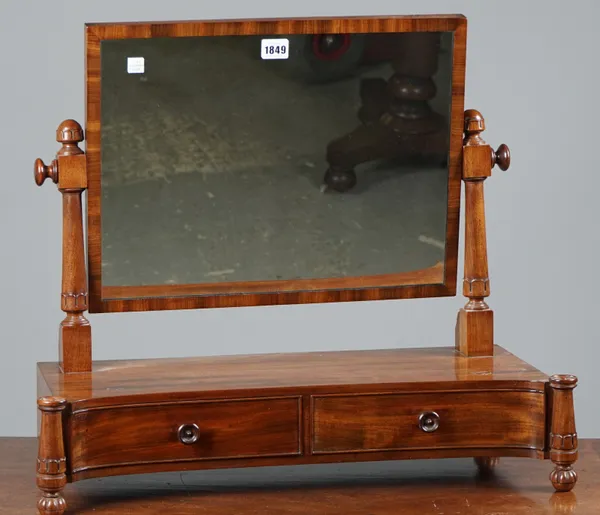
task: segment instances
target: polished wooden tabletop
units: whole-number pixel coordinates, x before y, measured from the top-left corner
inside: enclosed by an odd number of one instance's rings
[[[108,402],[140,402],[139,395],[151,395],[153,402],[171,397],[180,402],[188,393],[195,401],[204,394],[214,397],[217,392],[225,396],[241,390],[246,397],[249,390],[279,390],[290,388],[296,395],[303,386],[313,395],[322,387],[328,394],[333,389],[347,385],[360,385],[363,392],[370,384],[378,392],[385,385],[396,391],[403,390],[414,392],[416,382],[420,390],[433,389],[438,391],[446,387],[457,389],[459,383],[488,388],[513,388],[516,381],[533,390],[543,389],[548,376],[499,346],[495,347],[493,357],[463,357],[453,347],[447,347],[296,353],[265,354],[112,361],[94,361],[92,373],[63,374],[56,362],[38,364],[40,395],[50,395],[64,398],[71,402],[78,402],[78,409]]]
[[[547,461],[513,458],[502,459],[492,477],[479,477],[471,459],[429,460],[225,470],[131,476],[87,480],[66,486],[65,497],[69,506],[67,514],[115,515],[119,514],[230,515],[300,514],[389,515],[512,515],[563,514],[600,515],[600,440],[582,440],[577,468],[581,478],[573,492],[561,494],[554,493],[548,480],[551,464]],[[0,438],[0,515],[34,515],[37,497],[35,478],[36,438]]]

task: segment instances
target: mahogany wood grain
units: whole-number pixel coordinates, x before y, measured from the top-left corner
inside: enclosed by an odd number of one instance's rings
[[[555,375],[550,378],[550,397],[552,404],[549,439],[550,457],[555,466],[550,476],[551,482],[557,491],[571,491],[579,477],[572,467],[578,458],[578,438],[575,423],[573,396],[573,391],[577,384],[577,377],[570,375]]]
[[[66,502],[62,495],[62,490],[67,483],[66,470],[67,472],[66,458],[63,437],[63,412],[67,406],[66,400],[54,397],[43,397],[38,400],[38,408],[41,413],[41,426],[38,441],[38,447],[36,483],[42,494],[37,506],[40,515],[61,515],[66,510]]]
[[[547,461],[505,458],[501,460],[492,474],[479,474],[470,459],[453,459],[364,463],[191,472],[176,472],[160,474],[92,479],[68,485],[69,513],[84,515],[155,515],[171,513],[179,515],[246,515],[269,512],[284,515],[331,515],[341,513],[352,515],[416,515],[446,513],[456,515],[490,514],[531,515],[596,515],[600,504],[600,440],[583,440],[579,441],[581,476],[575,491],[554,493],[546,486],[551,466]],[[30,515],[36,511],[35,469],[31,465],[38,455],[36,438],[0,438],[0,513],[8,515]]]
[[[305,454],[301,455],[280,457],[261,457],[201,460],[176,462],[164,462],[159,464],[142,462],[102,468],[84,468],[68,476],[69,483],[73,483],[94,478],[176,471],[215,470],[242,468],[271,467],[313,465],[323,465],[336,463],[377,462],[395,460],[413,460],[450,458],[484,458],[493,457],[502,458],[509,457],[513,458],[546,459],[547,453],[533,449],[504,447],[481,448],[433,449],[422,449],[388,450],[363,453]],[[544,488],[551,490],[547,481]]]
[[[507,169],[510,164],[510,153],[506,145],[502,145],[496,154],[480,135],[485,129],[484,117],[477,110],[467,110],[464,115],[464,124],[465,136],[463,150],[463,159],[462,176],[465,186],[465,255],[463,289],[463,295],[469,299],[464,308],[459,311],[456,330],[456,347],[465,356],[484,356],[493,354],[494,345],[493,324],[493,312],[489,307],[485,300],[490,294],[490,283],[488,267],[485,212],[484,201],[484,182],[497,162],[502,169]]]
[[[444,263],[439,263],[431,267],[399,274],[387,274],[355,277],[314,279],[240,282],[169,285],[139,286],[108,286],[102,287],[102,298],[106,300],[117,300],[130,301],[134,299],[145,299],[150,303],[155,297],[166,296],[172,297],[179,296],[191,296],[246,292],[259,294],[289,292],[297,295],[308,294],[307,302],[310,302],[315,292],[319,290],[367,288],[373,286],[384,288],[391,288],[400,283],[430,287],[435,287],[444,280]],[[245,305],[244,299],[238,299],[242,303],[232,302],[230,306]],[[139,305],[133,304],[131,308],[124,311],[134,311]],[[120,306],[114,302],[112,306]]]
[[[59,338],[59,352],[61,365],[64,373],[81,372],[91,371],[92,350],[91,345],[91,327],[89,322],[83,314],[88,308],[84,251],[81,198],[83,189],[62,190],[63,198],[63,261],[61,308],[67,315],[60,325]]]
[[[39,364],[40,390],[68,400],[65,436],[69,466],[67,475],[69,482],[95,477],[163,471],[319,463],[472,456],[482,458],[509,456],[547,458],[550,452],[546,444],[547,388],[549,377],[498,346],[493,357],[466,358],[452,347],[441,348],[330,352],[95,362],[91,373],[63,374],[56,363]],[[416,430],[419,413],[430,410],[440,414],[440,429],[428,437]],[[178,429],[181,424],[197,424],[201,434],[196,446],[186,447],[177,442]]]
[[[179,402],[115,409],[95,409],[80,411],[71,417],[69,431],[71,446],[71,470],[73,474],[94,468],[113,467],[142,463],[147,465],[178,462],[199,461],[214,459],[293,456],[301,454],[301,397],[279,398],[230,400],[224,402],[210,401],[185,403]],[[200,430],[196,443],[183,444],[178,437],[178,429],[184,424],[196,424]]]
[[[39,364],[41,390],[67,398],[69,405],[65,436],[70,467],[66,475],[71,482],[93,477],[161,471],[418,458],[511,456],[548,458],[548,450],[545,444],[547,376],[499,347],[493,357],[468,358],[450,347],[442,348],[235,356],[96,362],[91,373],[63,374],[55,363]],[[435,409],[441,417],[440,431],[429,439],[414,430],[419,412]],[[178,426],[193,423],[200,426],[200,438],[196,447],[186,447],[176,442]],[[472,437],[474,427],[479,437]]]
[[[391,394],[349,396],[345,395],[317,396],[313,398],[314,453],[363,452],[390,449],[440,449],[509,447],[543,450],[545,443],[545,397],[543,392],[483,392],[473,391],[457,393],[427,393],[407,395]],[[430,433],[419,427],[420,415],[431,411],[439,416],[439,427]]]
[[[159,23],[87,24],[86,29],[86,95],[87,103],[86,126],[86,151],[89,188],[87,198],[89,283],[90,287],[90,313],[208,308],[284,304],[360,301],[455,295],[458,250],[466,47],[466,19],[460,15],[429,16],[366,17],[250,20],[190,21]],[[133,287],[107,288],[102,286],[101,247],[101,93],[100,49],[102,41],[135,38],[281,34],[432,32],[454,32],[448,199],[444,270],[430,269],[414,274],[397,274],[385,277],[357,277],[342,279],[303,280],[250,283],[224,283],[205,285],[158,285],[145,288]]]
[[[511,152],[503,145],[495,152],[480,138],[485,124],[479,112],[467,111],[463,117],[466,21],[462,16],[415,17],[113,24],[89,24],[86,31],[87,107],[87,154],[78,149],[84,133],[76,122],[68,121],[59,126],[59,141],[64,144],[50,167],[37,160],[34,172],[38,185],[48,178],[59,185],[64,205],[62,309],[68,314],[61,326],[61,362],[38,364],[40,427],[37,479],[43,494],[37,509],[43,515],[65,511],[61,492],[66,482],[113,475],[271,465],[291,465],[432,458],[476,457],[480,469],[490,469],[500,456],[550,458],[556,466],[549,477],[556,491],[570,491],[578,477],[571,466],[578,456],[573,407],[573,389],[577,381],[573,376],[547,376],[493,343],[493,314],[484,300],[489,294],[483,186],[494,165],[507,170]],[[455,43],[453,75],[452,122],[445,263],[417,273],[399,276],[270,283],[174,286],[162,288],[104,290],[101,283],[100,142],[100,42],[112,39],[240,34],[292,34],[409,31],[453,31]],[[83,314],[88,306],[82,233],[81,192],[88,187],[88,253],[92,311],[128,311],[403,298],[455,294],[459,204],[461,176],[465,183],[466,213],[466,248],[464,293],[470,300],[460,314],[454,348],[361,351],[92,362],[90,327]],[[181,426],[192,427],[187,437]]]
[[[406,392],[457,390],[480,388],[490,390],[519,388],[543,392],[548,376],[500,347],[496,347],[494,357],[469,358],[462,356],[452,347],[419,349],[390,349],[376,350],[244,355],[186,358],[109,361],[94,361],[92,373],[64,375],[55,362],[38,364],[45,392],[48,388],[53,395],[64,397],[71,403],[74,412],[95,407],[212,398],[216,396],[220,398],[261,395],[265,396],[297,394],[340,393],[357,391],[366,392],[393,390]]]
[[[34,167],[34,177],[36,184],[41,185],[47,177],[57,184],[63,199],[62,258],[62,278],[61,309],[67,314],[59,327],[59,359],[62,369],[66,373],[90,371],[92,358],[91,339],[91,326],[83,314],[88,308],[88,298],[85,259],[81,196],[87,185],[86,165],[84,152],[77,145],[85,139],[81,126],[75,120],[66,120],[59,125],[56,134],[56,140],[62,145],[51,165],[47,168],[40,159],[36,160]]]

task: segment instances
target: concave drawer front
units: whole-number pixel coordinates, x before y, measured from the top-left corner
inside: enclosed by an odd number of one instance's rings
[[[273,456],[296,455],[300,453],[300,397],[245,400],[210,401],[96,409],[74,413],[71,422],[71,470],[76,471],[83,468],[88,468],[138,463]]]
[[[545,425],[544,396],[541,392],[517,392],[485,392],[362,395],[346,396],[313,396],[313,453],[359,452],[413,449],[448,448],[517,447],[543,449]]]

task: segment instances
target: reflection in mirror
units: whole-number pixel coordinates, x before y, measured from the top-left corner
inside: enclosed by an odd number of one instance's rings
[[[449,137],[452,78],[452,33],[411,33],[401,34],[311,35],[277,36],[274,44],[262,46],[263,36],[132,39],[101,42],[101,148],[102,282],[104,286],[131,286],[367,276],[402,273],[428,268],[444,262],[447,214]]]

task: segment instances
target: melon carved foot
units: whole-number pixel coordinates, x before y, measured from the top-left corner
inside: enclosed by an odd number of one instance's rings
[[[550,449],[550,458],[555,466],[550,475],[550,481],[557,492],[567,492],[573,489],[577,481],[577,474],[573,468],[573,464],[578,460],[578,439],[576,431],[574,412],[573,391],[577,384],[577,378],[572,375],[555,375],[550,378],[550,391],[552,402],[552,419],[549,437]]]
[[[43,494],[37,503],[38,515],[62,515],[66,509],[66,503],[62,495],[62,491],[67,482],[66,475],[66,459],[63,438],[62,421],[63,413],[67,405],[66,400],[58,397],[43,397],[38,399],[38,408],[41,413],[41,427],[39,437],[39,444],[37,464],[36,484]]]

